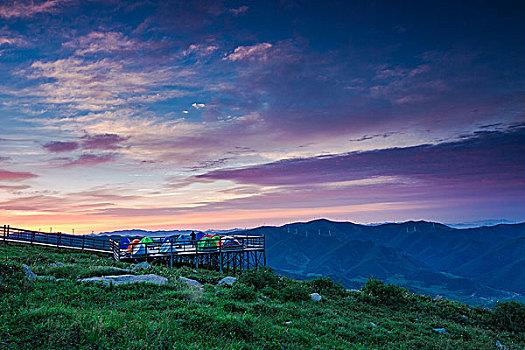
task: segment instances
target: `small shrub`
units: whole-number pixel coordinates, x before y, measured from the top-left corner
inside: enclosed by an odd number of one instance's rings
[[[308,300],[310,297],[308,290],[301,285],[299,284],[291,284],[293,285],[289,285],[283,289],[280,295],[281,299],[284,301],[289,301],[293,302],[302,301]]]
[[[239,278],[238,282],[251,286],[257,291],[258,291],[266,287],[277,288],[279,280],[277,275],[274,274],[273,269],[267,267],[257,270],[245,270]]]
[[[512,301],[510,302],[498,303],[494,310],[493,319],[495,323],[500,327],[505,330],[520,332],[525,331],[525,305]]]
[[[408,291],[404,288],[399,287],[395,285],[385,284],[383,281],[372,276],[366,283],[362,290],[361,296],[363,301],[378,305],[380,304],[394,306],[405,304],[406,302],[405,296],[407,295]]]
[[[22,267],[19,265],[8,262],[0,262],[0,291],[3,292],[15,291],[19,291],[23,283],[25,276]]]
[[[242,283],[235,283],[231,289],[229,291],[230,296],[235,300],[246,301],[248,302],[257,300],[257,294],[253,287]]]
[[[344,287],[340,284],[335,284],[331,278],[325,277],[320,277],[322,278],[317,278],[310,281],[309,283],[313,292],[317,292],[324,296],[340,296],[344,295]]]

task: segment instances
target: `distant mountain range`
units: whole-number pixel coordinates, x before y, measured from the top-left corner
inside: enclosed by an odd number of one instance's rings
[[[247,230],[236,230],[238,234],[266,235],[267,263],[279,273],[297,279],[306,279],[322,276],[329,276],[349,288],[361,286],[371,275],[421,294],[436,295],[468,303],[487,306],[502,300],[517,299],[525,302],[525,228],[525,224],[503,224],[461,229],[453,228],[442,224],[422,221],[373,225],[363,225],[346,222],[336,222],[322,219],[309,222],[288,224],[280,227],[265,226]],[[154,231],[133,230],[104,233],[104,235],[160,235],[191,232],[187,231]]]

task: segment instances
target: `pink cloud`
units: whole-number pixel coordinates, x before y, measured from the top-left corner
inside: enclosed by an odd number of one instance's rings
[[[37,177],[39,176],[29,172],[13,172],[5,170],[0,170],[0,181],[12,181],[14,182],[21,181]]]
[[[66,3],[72,0],[49,0],[41,2],[29,1],[16,1],[12,4],[0,6],[0,17],[7,18],[24,18],[31,17],[37,14],[42,13],[53,13],[57,11],[57,7],[62,3]]]

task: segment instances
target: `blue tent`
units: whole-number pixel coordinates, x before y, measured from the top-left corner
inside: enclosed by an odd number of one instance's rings
[[[120,249],[126,250],[128,247],[130,243],[130,240],[126,237],[125,237],[120,240]]]

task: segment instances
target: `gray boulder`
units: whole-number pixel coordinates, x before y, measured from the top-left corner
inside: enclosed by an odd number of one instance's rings
[[[198,288],[202,288],[203,286],[202,284],[195,280],[187,278],[180,276],[179,275],[179,280],[191,286],[197,287]]]
[[[77,280],[80,282],[101,283],[107,286],[112,285],[119,285],[144,282],[147,283],[151,283],[159,285],[167,284],[169,279],[153,274],[149,274],[147,275],[120,275],[116,276],[94,277],[81,279]]]
[[[141,269],[147,269],[151,268],[151,265],[147,262],[141,262],[132,268],[132,271],[135,271]]]
[[[311,297],[313,301],[320,301],[322,300],[322,296],[317,293],[311,293],[310,296]]]
[[[27,265],[23,264],[22,267],[23,267],[23,271],[27,279],[31,281],[35,280],[37,277],[31,270]]]
[[[133,270],[131,269],[125,269],[116,267],[108,266],[96,266],[93,268],[103,269],[120,272],[129,273],[133,272]]]
[[[235,282],[237,279],[238,278],[228,276],[222,279],[218,282],[218,285],[225,285],[232,286]]]
[[[49,266],[52,267],[64,266],[65,265],[61,262],[56,262],[58,263],[50,263]]]

